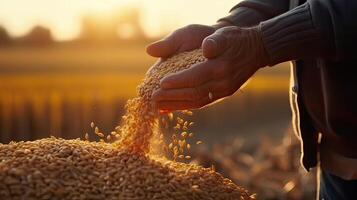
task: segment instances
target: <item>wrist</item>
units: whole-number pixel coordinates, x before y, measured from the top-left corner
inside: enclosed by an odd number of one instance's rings
[[[264,44],[263,39],[261,28],[261,26],[259,25],[248,28],[244,28],[247,32],[250,39],[251,43],[250,47],[253,52],[253,55],[255,55],[257,63],[256,64],[258,68],[261,68],[266,66],[270,64],[271,63],[268,52],[267,51]]]
[[[314,24],[312,17],[309,4],[305,3],[288,12],[287,12],[272,19],[265,21],[260,24],[263,41],[271,61],[269,65],[277,64],[285,61],[308,58],[314,58],[324,56],[326,51],[330,51],[332,45],[322,37],[319,29]]]

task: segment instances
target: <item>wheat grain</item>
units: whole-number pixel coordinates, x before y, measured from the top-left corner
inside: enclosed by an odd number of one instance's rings
[[[155,199],[160,200],[215,199],[219,200],[240,199],[250,199],[248,191],[234,184],[209,168],[203,168],[196,165],[173,162],[161,157],[152,157],[141,154],[136,154],[114,144],[77,140],[65,140],[52,137],[35,141],[21,142],[0,145],[0,193],[1,199],[77,199],[102,199],[129,200],[136,199],[140,200]]]
[[[12,142],[4,145],[0,143],[0,196],[4,199],[101,199],[138,200],[155,199],[159,200],[174,199],[180,200],[193,199],[215,199],[219,200],[242,199],[252,199],[247,191],[209,168],[203,168],[196,165],[175,162],[176,159],[191,159],[191,156],[183,154],[192,147],[186,141],[187,136],[192,137],[193,133],[187,134],[187,129],[194,123],[186,121],[182,117],[177,117],[175,129],[180,132],[172,134],[172,140],[169,146],[163,145],[163,135],[159,130],[159,117],[151,100],[151,95],[159,86],[160,79],[168,74],[177,72],[188,68],[193,64],[205,61],[200,49],[189,52],[184,52],[157,64],[148,72],[143,82],[138,88],[138,97],[129,100],[125,106],[126,110],[121,125],[116,127],[114,131],[105,136],[93,122],[90,124],[96,135],[100,137],[99,142],[82,141],[78,139],[74,140],[68,140],[53,138],[48,138],[31,142]],[[169,160],[156,151],[156,147],[162,147],[170,150],[174,161]],[[112,143],[106,143],[103,138],[112,141],[113,135],[118,140]],[[173,112],[166,115],[171,122],[174,118]],[[182,111],[181,113],[188,116],[192,115],[192,111]],[[89,135],[85,133],[85,139],[89,140]],[[177,136],[181,132],[181,140]]]

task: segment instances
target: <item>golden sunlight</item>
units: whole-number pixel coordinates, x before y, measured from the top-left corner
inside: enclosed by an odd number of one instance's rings
[[[116,16],[116,13],[126,12],[126,9],[132,10],[136,9],[139,14],[139,20],[145,34],[150,37],[161,35],[171,31],[180,26],[192,23],[212,24],[220,17],[225,16],[231,7],[236,4],[239,0],[214,1],[197,0],[193,1],[183,0],[173,0],[169,1],[161,0],[153,0],[149,1],[143,0],[66,0],[62,1],[50,0],[2,0],[0,3],[0,26],[4,26],[10,34],[17,37],[25,34],[36,25],[40,25],[49,28],[56,40],[66,40],[75,38],[80,34],[81,24],[83,17],[89,15],[102,16]],[[130,26],[123,24],[124,31],[120,32],[128,38],[128,33],[132,31]],[[100,23],[109,23],[103,21]],[[101,18],[108,20],[106,17]]]

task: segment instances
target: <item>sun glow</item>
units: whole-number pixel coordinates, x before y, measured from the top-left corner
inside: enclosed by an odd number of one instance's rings
[[[2,0],[0,3],[0,25],[5,27],[12,36],[20,36],[26,34],[34,25],[41,25],[49,28],[52,32],[55,39],[60,40],[72,39],[80,34],[80,26],[82,17],[89,14],[100,15],[106,15],[109,13],[121,12],[128,8],[136,8],[140,16],[140,23],[143,28],[146,35],[151,36],[157,36],[166,33],[186,24],[194,23],[213,24],[218,18],[226,15],[231,7],[238,2],[237,0],[219,1],[213,1],[197,0],[193,1],[183,0],[174,0],[170,1],[162,0],[154,0],[150,1],[142,0],[64,0],[60,1],[54,0]]]

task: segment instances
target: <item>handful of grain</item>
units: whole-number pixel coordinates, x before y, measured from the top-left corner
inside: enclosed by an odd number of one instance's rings
[[[153,199],[167,200],[172,199],[183,200],[192,199],[237,200],[251,199],[247,191],[237,186],[211,169],[197,166],[170,161],[163,158],[150,158],[142,154],[135,154],[115,145],[102,142],[92,142],[77,140],[68,140],[51,138],[28,142],[22,142],[0,145],[0,193],[1,199],[90,199],[148,200]]]
[[[158,130],[158,117],[151,103],[151,95],[159,86],[160,79],[169,74],[188,68],[193,64],[204,61],[201,50],[194,50],[190,52],[181,53],[153,66],[138,89],[138,97],[127,101],[125,113],[121,126],[105,138],[111,141],[112,135],[120,139],[114,143],[96,142],[50,138],[29,142],[14,142],[4,145],[0,144],[0,196],[4,199],[115,199],[124,200],[175,199],[179,200],[198,199],[237,200],[253,199],[246,190],[236,185],[213,170],[195,165],[175,162],[159,156],[152,151],[152,144],[163,144],[163,138]],[[193,133],[181,132],[180,137],[173,134],[173,141],[169,146],[175,157],[190,159],[190,156],[179,155],[185,148],[189,149],[190,145],[186,143],[185,137],[190,137]],[[177,117],[178,125],[174,129],[186,131],[191,124]],[[92,123],[91,125],[98,137],[104,138],[104,134]],[[186,114],[191,115],[191,111],[185,111]],[[85,137],[87,141],[89,137],[87,133]]]
[[[123,117],[122,126],[118,131],[121,138],[119,142],[121,145],[137,153],[146,153],[150,152],[150,141],[154,134],[158,135],[162,134],[158,130],[158,120],[157,111],[155,111],[151,101],[151,96],[154,91],[159,88],[160,80],[168,74],[177,72],[188,68],[197,63],[203,62],[205,59],[200,48],[195,50],[181,53],[156,64],[150,69],[142,83],[138,87],[138,97],[135,98],[128,101],[126,105],[126,113]],[[160,139],[160,136],[156,137]]]

